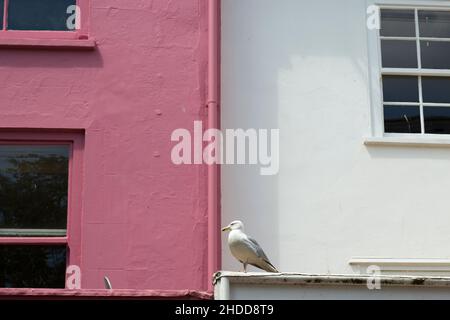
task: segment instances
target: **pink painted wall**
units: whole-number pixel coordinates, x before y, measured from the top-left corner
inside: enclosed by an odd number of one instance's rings
[[[115,288],[142,289],[183,289],[206,290],[209,279],[207,272],[207,171],[205,166],[174,166],[170,160],[170,133],[177,128],[192,128],[194,120],[205,120],[207,68],[207,15],[206,0],[91,0],[90,34],[99,44],[95,51],[20,50],[0,48],[0,127],[15,128],[74,128],[86,130],[84,157],[82,236],[81,251],[82,286],[86,289],[103,288],[103,276],[108,274]]]

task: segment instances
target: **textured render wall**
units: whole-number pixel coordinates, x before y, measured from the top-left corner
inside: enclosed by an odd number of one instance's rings
[[[194,120],[204,119],[207,44],[206,33],[206,0],[91,0],[91,35],[98,41],[98,49],[92,52],[16,50],[0,49],[0,127],[29,128],[77,128],[86,129],[83,194],[82,241],[82,288],[103,288],[103,275],[109,276],[115,288],[150,289],[206,289],[208,278],[206,274],[207,230],[206,209],[206,168],[201,166],[177,167],[170,162],[171,131],[181,127],[192,128]]]
[[[369,113],[370,107],[367,42],[367,32],[365,26],[366,2],[359,0],[336,1],[332,0],[313,1],[303,0],[229,0],[223,2],[222,91],[222,127],[280,128],[280,174],[276,177],[260,177],[257,168],[223,166],[223,224],[235,218],[243,218],[248,230],[266,249],[269,256],[281,271],[320,273],[354,273],[347,261],[353,256],[406,258],[447,258],[450,250],[450,226],[448,196],[450,185],[450,150],[445,148],[384,147],[364,146],[363,140],[369,133]],[[238,270],[239,266],[230,256],[228,250],[224,250],[224,270]]]

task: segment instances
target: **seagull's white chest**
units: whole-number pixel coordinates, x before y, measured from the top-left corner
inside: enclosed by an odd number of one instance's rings
[[[242,231],[238,230],[232,230],[229,234],[228,239],[228,243],[229,245],[238,243],[245,239],[247,237]]]

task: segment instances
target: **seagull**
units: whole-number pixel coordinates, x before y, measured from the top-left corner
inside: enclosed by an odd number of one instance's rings
[[[233,221],[226,227],[222,229],[223,232],[230,231],[228,238],[228,242],[231,253],[235,258],[243,264],[245,274],[247,271],[247,265],[249,264],[268,272],[275,273],[279,272],[270,261],[258,243],[253,239],[247,236],[244,232],[244,224],[240,221]]]

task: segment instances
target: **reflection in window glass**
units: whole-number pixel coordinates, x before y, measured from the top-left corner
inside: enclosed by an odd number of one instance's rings
[[[383,98],[384,102],[419,102],[418,77],[398,76],[383,76]]]
[[[421,129],[420,110],[419,106],[396,106],[384,105],[384,123],[386,133],[421,133]]]
[[[71,16],[67,12],[68,7],[76,4],[76,0],[9,0],[8,9],[8,29],[13,30],[37,30],[60,31],[68,31],[67,24],[67,19]]]
[[[444,77],[422,77],[423,99],[424,103],[450,103],[450,78]]]
[[[421,41],[422,68],[427,69],[450,69],[450,42],[425,41]]]
[[[65,246],[10,246],[0,245],[0,288],[48,288],[63,289],[65,285],[66,255],[67,251]]]
[[[418,68],[417,55],[417,45],[415,41],[391,40],[382,40],[381,44],[382,56],[382,66],[385,68]]]
[[[450,38],[450,11],[425,11],[419,10],[419,28],[421,37],[429,37]]]
[[[384,110],[385,132],[390,133],[421,133],[420,110],[419,106],[393,106],[385,105]]]
[[[69,146],[50,145],[46,146],[40,145],[29,146],[25,145],[0,145],[0,228],[7,229],[66,229],[67,223],[68,179]]]
[[[431,134],[450,134],[450,108],[444,107],[424,107],[425,131],[426,133]]]
[[[380,32],[381,36],[415,37],[416,33],[415,26],[415,14],[414,10],[400,10],[383,9],[381,12],[381,28]]]
[[[3,14],[4,16],[4,0],[0,0],[0,29],[3,29],[4,20],[2,19],[4,19]]]

